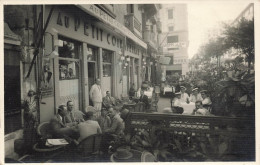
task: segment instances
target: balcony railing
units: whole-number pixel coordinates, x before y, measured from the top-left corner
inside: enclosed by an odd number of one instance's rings
[[[141,131],[146,131],[149,133],[154,130],[160,131],[165,133],[165,138],[168,139],[167,143],[175,145],[178,140],[177,148],[182,149],[176,153],[185,153],[182,158],[188,160],[188,154],[196,152],[201,155],[192,160],[201,161],[205,161],[205,154],[208,161],[242,161],[255,160],[255,131],[254,118],[252,117],[235,118],[231,117],[215,116],[202,116],[184,115],[156,113],[144,113],[132,112],[126,122],[126,129],[128,133],[135,134]],[[212,159],[213,156],[216,159]]]
[[[142,37],[142,27],[140,21],[133,15],[135,14],[127,14],[129,15],[125,15],[125,26],[140,37]]]

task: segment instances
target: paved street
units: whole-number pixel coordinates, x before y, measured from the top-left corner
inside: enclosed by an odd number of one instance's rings
[[[158,103],[158,112],[162,112],[163,109],[167,107],[171,107],[170,100],[170,96],[166,95],[168,96],[161,96]]]

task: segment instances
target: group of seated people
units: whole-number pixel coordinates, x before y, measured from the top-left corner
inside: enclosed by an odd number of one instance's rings
[[[103,97],[102,101],[102,105],[104,109],[105,107],[108,111],[109,107],[114,106],[118,106],[118,103],[117,103],[115,98],[110,95],[112,94],[108,91],[106,91],[106,95],[107,96]],[[141,90],[140,92],[140,96],[137,100],[136,97],[134,100],[134,97],[129,96],[130,101],[135,102],[133,103],[143,102],[145,106],[145,109],[148,109],[150,105],[149,100],[147,95],[145,95],[143,90]]]
[[[68,138],[73,140],[74,142],[79,143],[84,139],[92,135],[97,134],[106,134],[109,138],[109,135],[120,136],[124,133],[125,125],[124,120],[120,116],[119,108],[111,106],[108,109],[102,108],[101,115],[96,118],[94,113],[96,111],[78,111],[74,110],[72,101],[68,101],[67,105],[60,105],[58,109],[58,113],[50,120],[50,126],[52,134],[52,138]],[[82,118],[78,115],[78,114],[82,114]]]
[[[175,96],[173,100],[173,112],[182,114],[184,112],[183,105],[184,104],[188,104],[191,102],[195,103],[195,108],[192,113],[194,115],[209,115],[210,113],[210,108],[212,103],[210,98],[206,90],[202,90],[199,92],[198,88],[196,88],[192,89],[192,94],[189,96],[186,92],[185,93],[186,89],[184,86],[180,86],[180,91],[175,92]]]

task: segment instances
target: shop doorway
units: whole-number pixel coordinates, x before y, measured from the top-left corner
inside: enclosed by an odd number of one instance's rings
[[[90,91],[91,88],[94,83],[95,83],[96,76],[95,72],[96,74],[96,68],[95,70],[96,66],[96,63],[94,62],[88,62],[88,86],[89,84],[88,88],[89,87],[88,91]],[[90,98],[89,99],[89,104],[93,106],[93,104]]]
[[[21,128],[22,128],[21,113],[21,96],[20,73],[20,69],[19,52],[17,51],[8,49],[4,49],[4,107],[5,125],[4,123],[5,129],[5,134],[9,134],[7,133],[13,132]]]

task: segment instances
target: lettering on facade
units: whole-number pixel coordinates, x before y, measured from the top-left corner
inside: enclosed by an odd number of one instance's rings
[[[58,14],[57,24],[62,26],[63,24],[62,25],[61,13]]]
[[[75,24],[75,31],[77,31],[80,26],[80,19],[79,18],[75,16],[74,18]],[[84,28],[85,30],[85,27]]]
[[[66,29],[67,28],[69,28],[69,17],[65,16],[64,19]]]
[[[100,28],[95,26],[94,24],[89,24],[89,22],[85,21],[84,22],[83,27],[84,33],[84,35],[89,36],[91,32],[91,36],[93,39],[100,40],[102,43],[103,41],[103,29]],[[118,47],[118,48],[122,48],[123,46],[123,41],[115,36],[110,34],[111,33],[107,33],[106,38],[108,39],[106,40],[108,44],[109,45],[113,44],[111,45]],[[74,30],[77,31],[80,27],[80,18],[74,16]],[[64,26],[67,28],[71,27],[70,26],[70,17],[66,16],[64,16]],[[59,11],[58,15],[57,22],[58,25],[63,26],[63,22],[62,15]],[[98,12],[100,11],[95,9],[95,8],[91,9],[96,12]]]
[[[88,31],[87,31],[89,27],[87,22],[84,22],[84,33],[86,36],[90,36],[89,35]]]
[[[105,22],[111,26],[117,29],[135,42],[139,44],[141,46],[146,49],[147,48],[147,44],[145,43],[137,37],[126,27],[116,20],[114,19],[110,16],[94,5],[80,5],[79,4],[80,8],[84,8],[84,10],[85,10],[92,15],[94,15],[101,20]]]

